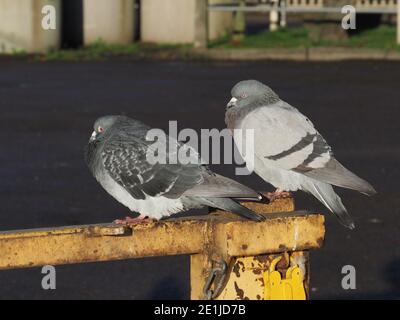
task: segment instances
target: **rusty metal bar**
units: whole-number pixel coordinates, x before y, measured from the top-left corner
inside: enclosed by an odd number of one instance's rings
[[[324,216],[317,214],[307,214],[302,211],[294,211],[294,200],[290,198],[277,200],[270,204],[244,203],[248,208],[265,215],[267,219],[261,223],[242,219],[231,213],[217,210],[206,216],[173,219],[142,224],[123,226],[112,224],[106,224],[12,231],[0,232],[0,269],[8,269],[41,266],[115,260],[155,256],[191,254],[191,299],[213,298],[222,299],[263,299],[286,298],[303,299],[308,296],[309,262],[307,250],[322,247],[324,235]],[[281,279],[279,274],[286,275]],[[222,266],[219,270],[218,263]]]
[[[299,283],[294,281],[290,283],[290,289],[304,291],[304,297],[308,297],[309,279],[309,258],[308,249],[318,248],[322,246],[325,231],[324,226],[324,216],[315,214],[310,215],[300,211],[294,211],[295,207],[293,199],[282,199],[269,205],[254,203],[244,204],[256,212],[266,214],[267,220],[262,223],[255,223],[250,221],[242,222],[230,216],[230,222],[228,218],[229,214],[218,210],[215,215],[222,215],[225,222],[214,224],[204,236],[206,242],[203,252],[191,255],[191,266],[190,270],[191,286],[191,299],[201,299],[210,298],[210,291],[214,294],[221,283],[216,279],[213,287],[209,287],[210,276],[215,269],[215,263],[223,261],[228,264],[226,278],[222,291],[218,292],[215,298],[220,300],[233,299],[263,299],[276,297],[280,293],[279,289],[289,285],[275,287],[277,291],[270,292],[271,287],[266,284],[263,278],[268,274],[272,261],[283,255],[289,259],[282,259],[278,267],[284,276],[290,265],[288,260],[295,262],[302,271],[302,279]],[[294,298],[299,297],[298,293]]]
[[[264,273],[269,269],[272,262],[276,257],[280,256],[284,257],[277,266],[277,269],[284,275],[290,264],[290,259],[289,261],[285,259],[285,254],[271,254],[267,255],[264,255],[240,257],[233,259],[229,270],[230,276],[217,300],[242,300],[246,299],[255,300],[261,300],[265,299],[265,295],[266,285],[263,278]],[[306,295],[307,297],[309,294],[309,251],[297,251],[290,254],[290,255],[303,271],[303,279]]]
[[[253,255],[272,252],[278,252],[290,249],[308,249],[320,247],[323,236],[323,217],[319,215],[305,215],[301,212],[276,215],[270,215],[266,221],[259,223],[243,220],[229,213],[218,212],[205,216],[168,220],[130,226],[104,225],[90,225],[0,232],[0,269],[7,269],[40,266],[48,264],[52,265],[127,259],[142,257],[202,253],[211,241],[228,256]],[[272,212],[286,212],[294,210],[294,202],[290,199],[284,199],[268,205],[262,205],[256,210],[261,211],[267,215]],[[211,230],[220,230],[215,233]]]
[[[117,260],[140,257],[163,255],[188,254],[200,251],[202,247],[202,224],[195,221],[172,221],[163,223],[150,223],[146,225],[138,225],[132,228],[124,228],[111,225],[93,225],[70,227],[64,227],[53,229],[44,229],[4,232],[0,233],[0,269],[7,269],[40,266],[48,264],[52,265],[100,261]],[[174,239],[179,232],[181,240]],[[192,239],[189,241],[182,241],[184,239]]]

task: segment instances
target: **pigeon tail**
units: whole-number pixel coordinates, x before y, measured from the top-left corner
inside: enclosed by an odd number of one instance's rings
[[[320,181],[331,184],[341,187],[351,189],[359,192],[366,195],[371,196],[377,193],[373,186],[369,183],[352,172],[346,168],[341,164],[333,157],[326,165],[324,168],[316,169],[303,173],[307,176]]]
[[[330,211],[336,215],[341,224],[348,228],[352,230],[356,227],[352,217],[350,216],[342,202],[340,197],[336,194],[332,186],[328,184],[315,181],[310,181],[311,187],[306,189],[311,193],[330,210]]]
[[[231,212],[253,221],[264,221],[265,217],[262,215],[257,213],[238,203],[234,200],[230,198],[201,198],[201,202],[206,205],[220,209],[226,211]]]

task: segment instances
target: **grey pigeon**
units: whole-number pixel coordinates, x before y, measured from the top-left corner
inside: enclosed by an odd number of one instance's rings
[[[206,166],[196,163],[185,164],[153,163],[146,156],[147,152],[155,142],[146,140],[146,135],[151,128],[136,120],[123,116],[111,116],[101,117],[94,122],[94,131],[90,139],[85,152],[85,159],[93,175],[108,193],[131,210],[140,214],[139,219],[146,217],[152,218],[157,220],[188,209],[209,206],[232,212],[252,220],[259,221],[264,220],[264,216],[260,215],[236,202],[241,199],[261,200],[260,194],[230,179],[214,173]],[[187,145],[175,143],[181,148]],[[121,224],[125,220],[119,220]]]
[[[375,189],[367,182],[348,170],[336,160],[330,147],[308,118],[291,105],[281,100],[271,88],[256,80],[249,80],[236,83],[231,92],[232,98],[227,106],[225,121],[229,129],[254,129],[254,171],[262,178],[277,188],[276,194],[279,196],[283,191],[291,191],[302,190],[312,194],[337,216],[342,224],[351,229],[355,227],[353,220],[344,206],[340,198],[335,192],[332,185],[355,190],[367,195],[372,195],[376,193]],[[246,161],[246,155],[243,156]]]

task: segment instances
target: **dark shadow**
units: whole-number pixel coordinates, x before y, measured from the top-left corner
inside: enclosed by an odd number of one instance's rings
[[[269,31],[269,14],[264,12],[246,12],[245,17],[246,24],[245,33],[247,35],[254,35],[265,32]],[[296,14],[291,14],[287,16],[287,28],[299,28],[303,27],[304,23],[304,19],[300,15]]]
[[[375,293],[371,292],[365,293],[361,293],[357,290],[345,290],[341,293],[334,295],[328,295],[323,297],[324,300],[396,300],[400,299],[400,257],[385,266],[383,271],[384,275],[383,280],[388,283],[390,288],[388,291],[381,293]]]
[[[135,0],[134,3],[134,33],[134,37],[133,41],[140,41],[141,30],[140,25],[141,27],[141,13],[140,15],[141,9],[141,0]]]
[[[382,19],[382,15],[380,14],[357,14],[356,17],[356,29],[349,29],[348,32],[349,35],[355,35],[360,33],[364,31],[379,27],[381,25]]]
[[[400,258],[398,258],[385,266],[384,272],[385,276],[385,280],[390,284],[391,290],[386,294],[388,295],[384,298],[393,299],[400,299]]]
[[[269,30],[269,14],[261,13],[256,13],[246,13],[245,17],[246,23],[245,35],[253,35],[257,34],[262,33]]]
[[[168,277],[157,284],[146,299],[155,300],[165,299],[170,300],[180,300],[185,299],[185,300],[189,299],[188,292],[188,283],[187,279],[182,279],[182,277]]]
[[[83,0],[62,0],[62,21],[61,48],[75,48],[79,47],[83,45]]]

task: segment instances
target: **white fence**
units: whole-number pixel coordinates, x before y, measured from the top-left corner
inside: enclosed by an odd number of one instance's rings
[[[278,29],[278,13],[281,12],[281,18],[280,25],[285,27],[286,21],[286,14],[291,12],[296,13],[322,13],[326,12],[337,13],[341,13],[342,7],[326,7],[323,0],[262,0],[256,2],[252,1],[251,5],[247,6],[231,5],[224,5],[216,4],[207,6],[209,11],[228,11],[235,12],[239,11],[252,12],[270,12],[270,28],[272,31]],[[368,13],[383,14],[397,14],[397,43],[400,44],[400,0],[357,0],[355,3],[355,9],[358,14]],[[244,0],[239,0],[239,2],[244,2]]]
[[[357,0],[355,4],[356,7],[361,8],[367,7],[372,8],[396,8],[397,2],[397,0]],[[290,7],[323,7],[324,5],[324,0],[287,0],[287,6]]]
[[[308,0],[310,1],[304,0],[287,0],[287,6],[290,7],[311,7],[309,6],[318,7],[322,7],[323,5],[323,0]]]
[[[398,0],[357,0],[356,5],[356,7],[377,7],[396,8]]]

